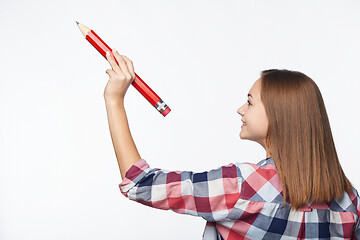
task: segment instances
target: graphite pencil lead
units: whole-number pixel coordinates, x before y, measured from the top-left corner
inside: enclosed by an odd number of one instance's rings
[[[77,25],[78,24],[80,23],[76,21]]]

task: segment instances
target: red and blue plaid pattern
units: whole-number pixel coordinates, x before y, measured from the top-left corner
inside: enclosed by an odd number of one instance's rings
[[[213,170],[196,173],[189,171],[170,171],[157,168],[150,168],[145,159],[140,159],[127,171],[124,179],[119,185],[121,193],[130,199],[151,207],[166,210],[171,210],[178,213],[202,217],[207,220],[202,240],[267,239],[351,239],[360,240],[360,228],[358,218],[360,211],[360,198],[355,188],[351,195],[345,193],[341,199],[335,199],[330,203],[310,203],[297,211],[292,211],[289,204],[283,205],[282,186],[272,158],[266,158],[255,164],[246,162],[240,163],[231,163]]]

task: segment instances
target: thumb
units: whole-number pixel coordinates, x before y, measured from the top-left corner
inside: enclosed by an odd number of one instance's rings
[[[110,69],[107,69],[106,72],[110,77],[112,77],[114,73],[114,71]]]

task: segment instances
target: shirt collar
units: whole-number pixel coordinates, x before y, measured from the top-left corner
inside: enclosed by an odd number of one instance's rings
[[[270,163],[274,164],[273,158],[271,157],[269,157],[265,159],[265,161],[266,163]]]
[[[262,159],[257,165],[260,167],[266,166],[268,164],[273,164],[275,165],[272,157],[270,157],[268,158]]]

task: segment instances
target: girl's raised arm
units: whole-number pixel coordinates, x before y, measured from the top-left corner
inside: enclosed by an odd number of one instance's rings
[[[131,135],[125,110],[124,105],[124,97],[129,86],[135,78],[134,68],[131,60],[125,56],[121,55],[114,49],[112,53],[108,52],[106,56],[108,61],[113,69],[107,69],[106,72],[110,77],[108,82],[104,91],[104,96],[105,100],[109,127],[116,156],[122,178],[124,178],[127,171],[131,166],[141,158]],[[116,63],[115,58],[119,64]]]

